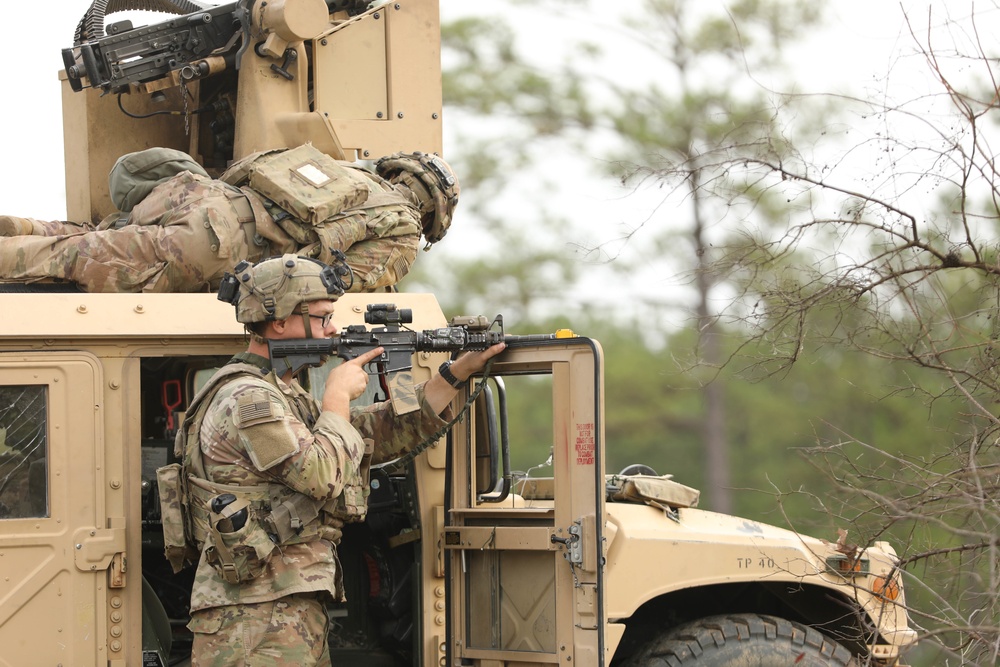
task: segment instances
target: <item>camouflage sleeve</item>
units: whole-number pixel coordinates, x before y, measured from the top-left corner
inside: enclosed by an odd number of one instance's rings
[[[361,435],[345,418],[330,412],[322,412],[312,432],[301,422],[295,420],[299,437],[299,451],[270,472],[274,480],[314,499],[327,500],[338,497],[343,491],[345,480],[354,478],[357,474],[365,448]]]
[[[353,292],[370,292],[395,285],[407,275],[416,258],[419,244],[419,233],[405,236],[394,236],[362,241],[352,246],[346,253],[346,261],[354,275],[354,281],[349,290]]]
[[[345,254],[347,263],[355,276],[349,292],[367,292],[394,285],[406,275],[416,258],[419,247],[420,233],[419,221],[415,211],[401,206],[390,206],[378,211],[368,211],[337,220],[336,224],[321,225],[315,229],[323,241],[320,259],[328,263],[334,261],[328,250],[342,250]]]
[[[360,409],[352,410],[351,422],[363,438],[371,438],[376,442],[371,464],[381,464],[398,458],[411,450],[444,426],[451,417],[450,407],[440,416],[433,411],[427,403],[424,392],[424,382],[415,387],[420,409],[402,416],[396,414],[390,401],[379,403]]]
[[[216,414],[228,414],[236,436],[235,440],[255,469],[277,482],[315,499],[324,500],[335,498],[342,492],[346,476],[354,474],[360,464],[365,448],[360,433],[344,418],[332,413],[322,412],[312,431],[289,410],[284,398],[276,388],[265,382],[245,382],[235,391],[222,399],[226,402]],[[227,456],[223,445],[225,439],[216,439],[220,446],[209,445],[205,454],[222,463],[227,462],[239,465],[233,456]],[[238,483],[238,478],[229,480]]]

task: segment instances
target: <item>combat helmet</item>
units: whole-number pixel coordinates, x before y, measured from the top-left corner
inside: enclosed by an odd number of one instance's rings
[[[351,271],[345,266],[336,268],[311,258],[286,254],[279,257],[273,257],[252,265],[247,261],[240,262],[234,269],[234,274],[225,273],[217,298],[236,306],[237,321],[244,324],[285,319],[297,312],[302,314],[307,338],[312,336],[309,323],[308,302],[320,300],[337,300],[345,291],[343,277]]]
[[[421,201],[420,208],[423,234],[429,245],[442,240],[450,226],[454,211],[459,199],[460,186],[457,178],[448,164],[440,156],[419,152],[412,153],[397,153],[380,158],[375,164],[376,174],[391,182],[399,181],[417,195]]]

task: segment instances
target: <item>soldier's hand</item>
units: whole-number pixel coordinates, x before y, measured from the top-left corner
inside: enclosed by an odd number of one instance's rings
[[[378,347],[349,361],[344,362],[332,369],[327,378],[323,396],[322,406],[324,411],[333,411],[348,419],[349,413],[350,401],[362,395],[367,387],[368,383],[368,375],[364,368],[366,364],[378,358],[383,353],[383,347]]]
[[[468,351],[461,354],[453,363],[451,367],[451,372],[458,379],[463,381],[468,379],[472,375],[482,370],[489,359],[497,355],[505,349],[505,343],[501,342],[481,351]]]
[[[485,350],[465,352],[454,361],[449,369],[458,380],[465,381],[473,374],[482,370],[489,359],[502,352],[506,348],[505,343],[498,343]],[[433,411],[439,415],[455,396],[458,390],[448,383],[439,374],[435,374],[425,386],[425,399]]]

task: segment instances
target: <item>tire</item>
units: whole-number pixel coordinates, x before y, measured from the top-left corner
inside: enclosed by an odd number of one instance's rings
[[[735,614],[705,618],[684,625],[648,642],[623,664],[628,667],[853,667],[858,664],[845,647],[814,629],[798,623],[771,616],[754,614]]]

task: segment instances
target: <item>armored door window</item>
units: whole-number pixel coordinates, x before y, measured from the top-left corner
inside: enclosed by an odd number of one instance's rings
[[[43,385],[9,385],[0,387],[0,520],[47,517],[49,513],[46,462],[48,444],[47,415],[47,387]]]

